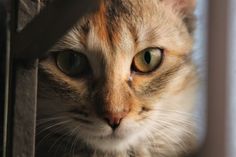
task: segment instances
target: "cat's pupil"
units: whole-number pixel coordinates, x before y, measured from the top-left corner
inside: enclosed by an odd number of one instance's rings
[[[144,55],[145,62],[148,64],[150,64],[151,60],[151,55],[149,51],[146,51]]]
[[[76,54],[72,54],[71,56],[70,54],[69,60],[69,64],[73,67],[74,66],[78,66],[80,64],[80,60],[78,56]]]

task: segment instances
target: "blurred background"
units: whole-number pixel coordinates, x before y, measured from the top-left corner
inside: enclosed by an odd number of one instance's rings
[[[227,22],[226,26],[226,30],[224,33],[226,37],[226,51],[220,52],[226,55],[226,92],[226,103],[224,104],[226,109],[226,142],[222,141],[221,146],[226,148],[226,152],[225,156],[230,157],[236,157],[236,122],[235,124],[236,116],[236,55],[236,17],[235,19],[236,11],[236,0],[229,0],[226,4],[226,17],[219,17],[219,21],[221,18],[225,18]],[[207,30],[208,25],[208,21],[212,21],[208,16],[208,4],[209,0],[197,0],[197,5],[196,14],[198,19],[197,24],[197,28],[195,33],[196,43],[194,50],[193,57],[198,67],[201,80],[201,88],[199,92],[199,98],[197,111],[196,115],[200,117],[199,124],[199,136],[200,142],[204,141],[206,131],[207,123],[207,80],[207,61],[209,60],[208,55],[208,47],[207,38],[209,34],[208,30],[212,29],[213,25]],[[211,0],[211,5],[218,2],[217,0],[215,1]],[[223,113],[219,112],[217,117],[221,118],[222,114]],[[221,66],[220,64],[219,67],[215,67],[215,70]],[[219,32],[212,32],[217,34]],[[218,10],[219,12],[222,10]],[[217,121],[217,119],[214,120]]]
[[[197,17],[197,24],[195,34],[195,45],[193,53],[193,58],[197,66],[200,77],[201,86],[199,90],[199,97],[197,103],[196,115],[199,119],[198,123],[199,134],[198,132],[199,138],[199,142],[201,143],[203,142],[206,128],[206,121],[205,123],[206,117],[206,90],[207,84],[206,80],[207,66],[207,9],[208,5],[207,0],[197,0],[197,5],[195,13]]]
[[[235,18],[236,12],[236,2],[235,0],[231,0],[230,2],[229,9],[229,23],[230,21],[229,28],[230,37],[229,42],[229,53],[228,57],[229,65],[228,63],[229,69],[228,73],[229,75],[228,85],[229,93],[229,105],[230,103],[229,110],[229,123],[228,128],[229,132],[228,141],[230,141],[229,146],[229,156],[231,157],[235,157],[236,155],[236,122],[235,124],[236,116],[236,16]]]

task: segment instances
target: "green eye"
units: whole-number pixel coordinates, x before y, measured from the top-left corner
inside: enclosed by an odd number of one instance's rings
[[[64,73],[68,75],[73,76],[81,74],[85,72],[89,68],[89,64],[86,56],[81,53],[75,52],[71,50],[67,50],[65,51],[60,52],[57,54],[56,63],[57,65],[60,70]]]
[[[146,49],[140,52],[134,57],[132,65],[133,70],[136,71],[144,73],[147,73],[152,71],[159,67],[162,62],[163,58],[163,50],[159,48],[148,48],[150,49]]]

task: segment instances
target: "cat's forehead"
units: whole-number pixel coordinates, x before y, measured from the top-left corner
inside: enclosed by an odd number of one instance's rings
[[[131,52],[138,52],[148,47],[158,47],[165,48],[178,53],[187,53],[190,51],[192,44],[192,40],[180,16],[162,3],[161,1],[155,0],[106,0],[101,3],[98,11],[83,18],[73,28],[59,43],[57,46],[64,48],[81,50],[87,52],[94,52],[92,51],[102,52],[107,56],[113,54],[116,52],[126,51]]]
[[[167,8],[164,7],[162,3],[158,0],[138,0],[140,1],[134,0],[105,0],[107,1],[103,1],[100,4],[99,10],[92,15],[87,17],[87,20],[92,21],[94,25],[99,26],[98,24],[107,25],[107,27],[116,32],[116,28],[121,26],[125,24],[127,26],[125,27],[133,26],[137,26],[144,22],[150,21],[154,17],[159,19],[159,21],[167,17],[158,16],[164,13]]]

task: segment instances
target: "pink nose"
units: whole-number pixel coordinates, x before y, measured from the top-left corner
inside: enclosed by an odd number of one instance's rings
[[[107,113],[104,118],[105,120],[112,129],[114,130],[119,127],[120,124],[122,120],[128,113],[129,112],[121,112],[119,113]]]

